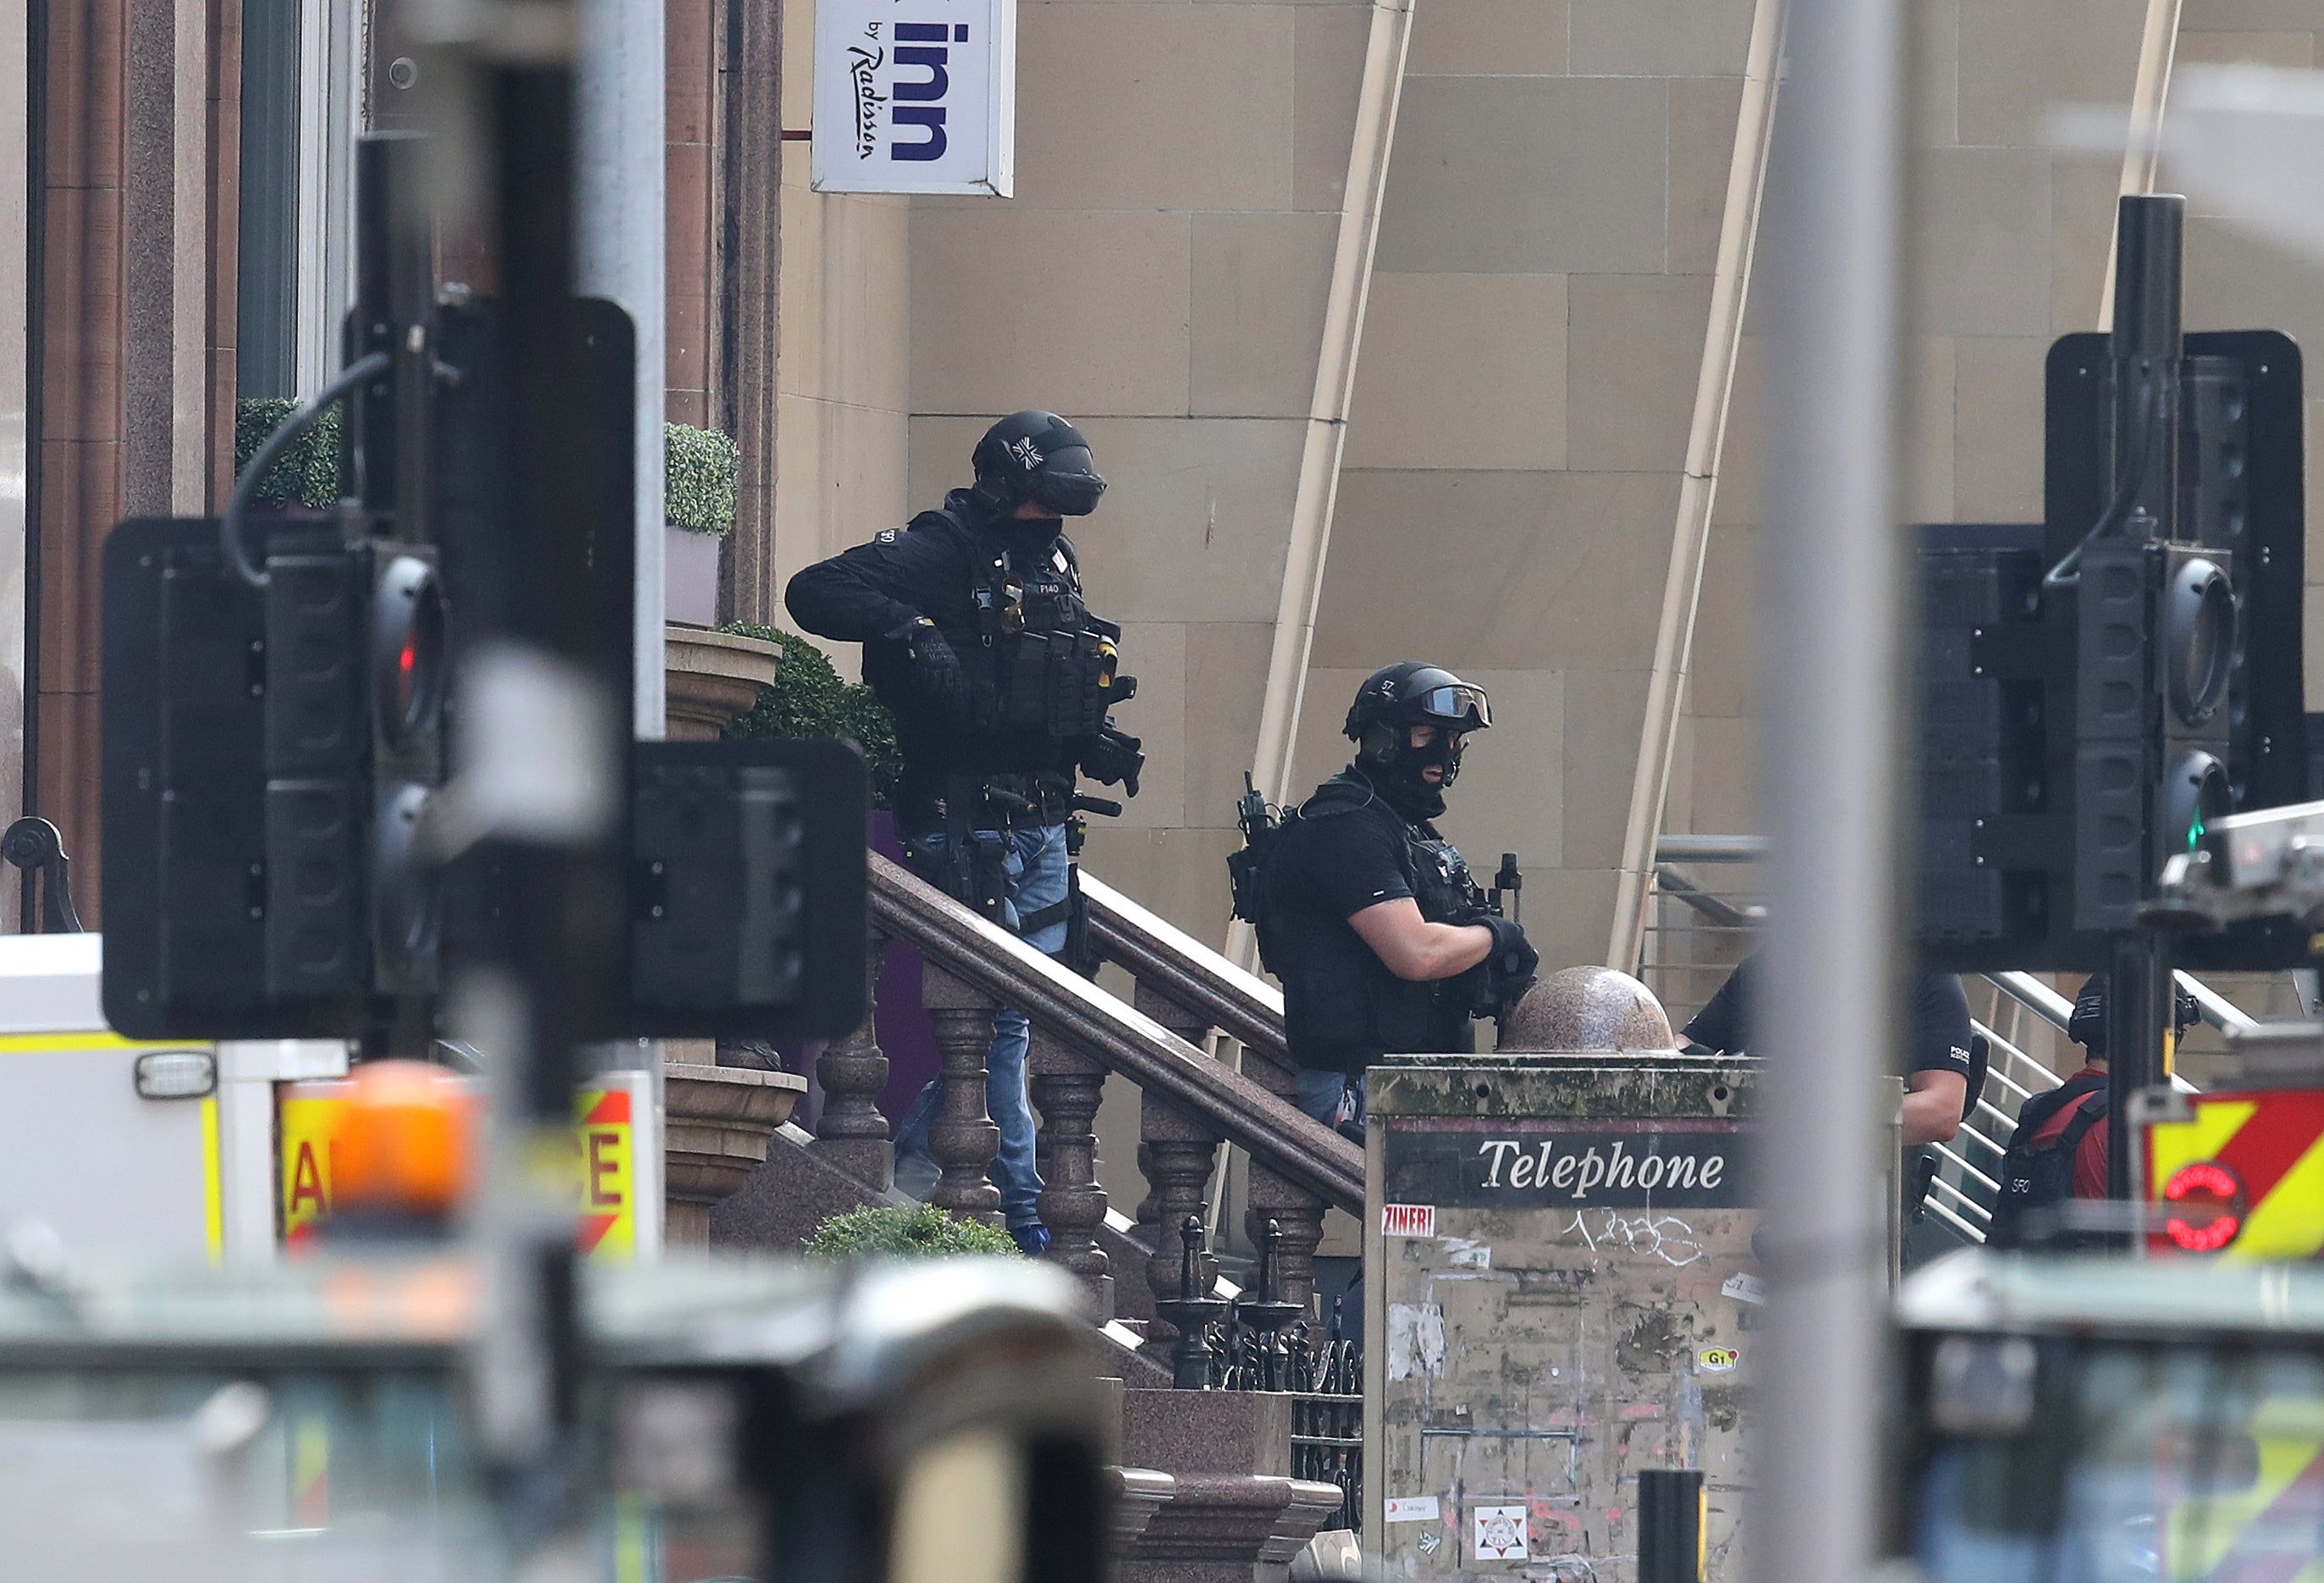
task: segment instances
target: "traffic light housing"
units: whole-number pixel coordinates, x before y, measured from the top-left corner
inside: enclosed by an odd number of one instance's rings
[[[2235,645],[2236,609],[2226,553],[2205,547],[2121,541],[2089,546],[2080,563],[2078,622],[2074,875],[2075,925],[2083,931],[2120,932],[2135,930],[2167,857],[2188,847],[2208,821],[2233,811],[2226,764],[2229,750],[2228,670]]]
[[[2303,697],[2304,469],[2301,351],[2274,330],[2190,333],[2181,366],[2176,478],[2178,542],[2083,542],[2107,508],[2108,337],[2092,332],[2060,338],[2047,359],[2044,523],[1924,527],[1921,556],[1919,945],[1925,966],[1943,970],[2107,969],[2109,933],[2134,928],[2162,866],[2208,819],[2324,793],[2310,786]],[[2195,970],[2310,966],[2305,933],[2259,921],[2175,941],[2175,960]],[[2058,587],[2043,579],[2080,545],[2079,576]]]
[[[265,981],[270,996],[290,1000],[428,995],[437,989],[436,945],[441,926],[441,884],[414,844],[428,799],[444,776],[448,619],[430,548],[368,539],[348,543],[336,526],[280,534],[266,557],[264,724],[266,867]]]
[[[418,814],[441,776],[450,611],[424,558],[388,543],[338,548],[302,528],[280,535],[266,589],[251,588],[224,563],[215,519],[137,519],[119,525],[106,543],[104,642],[105,1006],[112,1026],[136,1039],[364,1037],[395,998],[433,995],[439,931],[474,936],[473,888],[410,847]],[[867,776],[859,753],[838,741],[742,741],[632,744],[628,811],[628,970],[598,1037],[833,1037],[860,1024],[865,1005]]]

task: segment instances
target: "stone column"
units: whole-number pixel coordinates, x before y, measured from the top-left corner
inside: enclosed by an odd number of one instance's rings
[[[1045,1186],[1038,1200],[1039,1213],[1053,1239],[1047,1256],[1079,1275],[1097,1301],[1101,1322],[1114,1316],[1110,1260],[1096,1240],[1106,1216],[1107,1196],[1098,1179],[1093,1119],[1101,1103],[1106,1069],[1095,1060],[1068,1049],[1037,1027],[1032,1033],[1028,1069],[1032,1100],[1039,1112]]]
[[[1279,1222],[1282,1234],[1277,1248],[1277,1277],[1279,1296],[1312,1314],[1314,1302],[1314,1260],[1327,1204],[1310,1190],[1289,1180],[1254,1159],[1249,1175],[1245,1227],[1253,1247],[1261,1246],[1268,1221]],[[1289,1103],[1296,1099],[1294,1069],[1274,1063],[1246,1049],[1243,1074]]]
[[[702,1249],[709,1245],[711,1208],[739,1189],[752,1171],[766,1162],[770,1135],[787,1121],[807,1085],[804,1078],[788,1072],[672,1062],[665,1069],[667,1216],[665,1239],[669,1247]]]
[[[1148,1262],[1148,1288],[1158,1301],[1179,1296],[1181,1252],[1177,1229],[1190,1214],[1210,1227],[1209,1186],[1222,1137],[1216,1129],[1183,1113],[1155,1094],[1142,1094],[1139,1164],[1150,1189],[1138,1213],[1141,1233],[1150,1238],[1153,1251]],[[1135,989],[1134,1007],[1199,1049],[1208,1029],[1197,1018],[1140,985]],[[1176,1328],[1157,1319],[1149,1328],[1144,1353],[1167,1370],[1176,1338]],[[1216,1259],[1206,1251],[1201,1260],[1201,1279],[1206,1294],[1217,1279]]]
[[[876,1041],[876,1017],[879,984],[886,938],[874,927],[867,949],[867,1012],[862,1025],[853,1032],[827,1046],[816,1060],[816,1075],[825,1096],[810,1150],[869,1189],[883,1192],[894,1184],[894,1159],[888,1122],[876,1105],[890,1076],[890,1061]]]
[[[993,1001],[930,964],[924,968],[923,996],[942,1055],[939,1113],[929,1133],[929,1152],[942,1171],[929,1200],[939,1208],[1000,1227],[1000,1193],[987,1174],[999,1149],[1000,1132],[987,1112],[987,1054],[992,1041]]]

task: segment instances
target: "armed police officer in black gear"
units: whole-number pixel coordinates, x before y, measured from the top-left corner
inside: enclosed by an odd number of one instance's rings
[[[1119,626],[1094,617],[1084,602],[1077,559],[1062,518],[1090,514],[1106,489],[1083,434],[1054,413],[1028,410],[995,423],[973,451],[973,486],[948,493],[943,505],[794,577],[785,603],[806,632],[863,644],[863,675],[895,717],[902,765],[894,797],[899,829],[915,869],[958,900],[1053,956],[1065,948],[1074,912],[1069,853],[1076,809],[1119,812],[1119,804],[1076,793],[1078,773],[1136,795],[1144,761],[1139,739],[1118,730],[1108,710],[1133,694],[1134,680],[1119,672]],[[1021,1013],[1001,1010],[988,1061],[988,1107],[1001,1134],[992,1173],[1010,1233],[1031,1253],[1047,1244],[1034,1201],[1040,1190],[1025,1079],[1028,1025]],[[896,1139],[900,1177],[934,1175],[925,1151],[938,1097],[932,1081],[903,1118]]]
[[[1495,913],[1455,847],[1433,825],[1460,770],[1467,736],[1491,724],[1486,692],[1438,667],[1406,662],[1378,671],[1360,689],[1343,727],[1359,747],[1353,762],[1277,824],[1264,807],[1246,806],[1243,823],[1250,844],[1232,863],[1239,914],[1256,923],[1263,962],[1284,983],[1286,1042],[1296,1063],[1299,1107],[1329,1125],[1360,1119],[1365,1068],[1385,1053],[1462,1052],[1474,1049],[1472,1017],[1505,1014],[1533,980],[1538,959],[1519,925]]]

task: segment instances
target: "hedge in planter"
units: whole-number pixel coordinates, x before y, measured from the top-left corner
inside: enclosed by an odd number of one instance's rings
[[[908,1207],[870,1207],[829,1217],[819,1225],[803,1247],[808,1254],[836,1260],[880,1258],[912,1259],[973,1254],[1022,1255],[1008,1234],[925,1203]]]
[[[726,724],[725,736],[781,738],[837,737],[855,742],[867,758],[875,805],[885,808],[900,764],[892,718],[868,686],[844,682],[824,653],[808,640],[779,629],[738,622],[726,624],[723,632],[778,643],[784,652],[773,683],[761,689],[755,707]]]
[[[318,510],[328,510],[338,505],[342,424],[340,405],[334,403],[309,429],[292,441],[258,486],[256,499],[277,504],[295,504]],[[236,402],[235,467],[237,476],[270,436],[302,404],[292,398],[247,398]]]
[[[735,523],[740,455],[734,441],[724,433],[670,422],[665,426],[665,519],[672,526],[719,538],[730,534]]]
[[[665,425],[665,507],[667,520],[675,526],[716,537],[730,534],[735,522],[739,455],[735,443],[723,433],[675,423]],[[258,500],[328,510],[338,503],[343,407],[336,403],[303,434],[294,440],[258,486]],[[236,402],[235,469],[237,475],[273,431],[301,404],[292,398],[247,398]]]

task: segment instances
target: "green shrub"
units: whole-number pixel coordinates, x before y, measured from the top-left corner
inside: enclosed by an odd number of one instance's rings
[[[777,738],[839,737],[854,742],[862,750],[869,766],[875,804],[885,807],[900,764],[893,719],[868,686],[844,682],[824,653],[807,639],[779,629],[738,622],[726,624],[723,632],[779,643],[784,652],[773,683],[761,689],[756,705],[724,727],[725,736]]]
[[[275,503],[294,503],[316,509],[330,509],[338,503],[342,424],[340,404],[335,403],[315,424],[291,442],[258,486],[256,499]],[[251,398],[236,401],[235,467],[237,476],[267,440],[301,403],[290,398]]]
[[[735,442],[724,433],[676,423],[666,424],[665,495],[667,521],[673,526],[717,537],[727,536],[735,525],[739,454]]]
[[[673,525],[717,537],[731,533],[735,521],[739,454],[733,440],[722,433],[675,423],[666,425],[666,517]],[[294,440],[261,482],[256,499],[329,510],[338,500],[344,403],[334,403],[309,430]],[[238,474],[264,442],[300,403],[290,398],[247,398],[236,403],[235,469]]]
[[[925,1203],[908,1207],[872,1207],[842,1213],[823,1220],[805,1245],[807,1254],[828,1259],[904,1258],[912,1259],[971,1254],[1016,1254],[1019,1252],[1007,1233]]]

